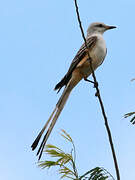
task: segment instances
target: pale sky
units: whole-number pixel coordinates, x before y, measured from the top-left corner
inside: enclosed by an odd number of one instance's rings
[[[0,176],[2,180],[31,180],[59,180],[57,169],[43,170],[37,167],[37,161],[36,152],[32,152],[30,147],[37,134],[45,123],[56,104],[61,92],[57,95],[53,90],[54,86],[65,74],[73,58],[83,42],[77,20],[73,0],[61,0],[57,1],[41,0],[37,1],[33,0],[5,0],[0,2],[0,17],[1,21],[0,32],[0,82],[1,86],[0,91],[0,139],[1,145],[0,162]],[[85,31],[91,22],[100,21],[110,25],[114,25],[119,28],[106,32],[104,35],[108,50],[107,56],[101,67],[96,71],[96,75],[109,122],[111,128],[122,180],[135,179],[134,167],[135,161],[135,127],[131,125],[128,119],[123,119],[124,114],[131,111],[135,111],[135,101],[134,97],[135,87],[135,81],[129,81],[135,77],[135,60],[134,56],[135,48],[134,44],[135,38],[135,0],[121,0],[117,1],[97,0],[84,0],[79,2],[79,6],[82,23]],[[81,175],[88,170],[97,166],[105,167],[109,171],[115,176],[115,172],[111,153],[107,135],[99,104],[97,99],[94,95],[95,91],[91,84],[81,81],[73,91],[48,141],[50,143],[61,147],[67,149],[59,135],[60,129],[65,129],[71,136],[76,144],[77,154],[77,164]],[[42,160],[48,159],[47,155],[43,155]]]

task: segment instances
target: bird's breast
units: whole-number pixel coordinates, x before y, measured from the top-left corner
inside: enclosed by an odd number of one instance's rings
[[[97,41],[95,45],[91,51],[90,50],[90,55],[92,59],[93,63],[93,68],[95,69],[100,65],[101,65],[105,58],[106,54],[106,45],[105,41],[102,36],[99,36]]]

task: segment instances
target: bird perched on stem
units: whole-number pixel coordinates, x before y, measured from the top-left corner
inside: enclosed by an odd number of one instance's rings
[[[100,66],[103,62],[105,58],[107,51],[106,45],[105,41],[103,37],[103,33],[108,30],[116,28],[115,26],[110,26],[103,24],[105,23],[98,22],[94,22],[96,23],[92,23],[88,28],[86,37],[87,47],[86,48],[85,43],[82,45],[74,58],[67,72],[60,82],[55,86],[54,90],[58,90],[58,92],[60,91],[63,86],[65,86],[64,90],[55,107],[47,122],[46,123],[31,146],[33,151],[36,148],[40,140],[40,139],[44,132],[47,127],[49,126],[48,130],[44,136],[37,153],[38,156],[39,154],[39,159],[40,161],[44,147],[51,132],[60,114],[63,109],[66,102],[73,88],[78,84],[80,80],[85,79],[83,80],[90,81],[87,78],[92,72],[90,64],[90,60],[91,60],[93,69],[94,70],[96,70],[98,66]],[[90,58],[89,60],[88,52],[89,54],[91,59]]]

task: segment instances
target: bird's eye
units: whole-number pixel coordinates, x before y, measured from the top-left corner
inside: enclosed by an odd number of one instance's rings
[[[103,25],[101,24],[99,24],[98,27],[103,27]]]

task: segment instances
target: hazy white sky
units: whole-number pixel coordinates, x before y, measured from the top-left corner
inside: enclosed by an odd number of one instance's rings
[[[49,170],[42,170],[37,167],[37,163],[36,152],[32,152],[30,148],[32,142],[43,125],[48,118],[60,95],[53,91],[54,86],[65,74],[72,60],[83,41],[81,35],[76,16],[73,0],[61,0],[57,1],[41,0],[37,1],[33,0],[5,0],[0,2],[0,17],[1,21],[0,30],[0,85],[0,120],[1,124],[0,129],[0,140],[1,144],[0,157],[0,177],[4,180],[22,180],[26,179],[39,180],[55,180],[59,179],[56,169]],[[106,32],[104,36],[108,47],[108,54],[103,64],[96,72],[96,74],[107,114],[112,133],[118,159],[122,180],[135,179],[134,166],[135,162],[135,158],[134,154],[135,150],[135,127],[130,124],[128,120],[123,119],[124,113],[135,110],[135,102],[134,98],[135,86],[135,82],[129,81],[135,77],[135,59],[134,57],[135,47],[134,43],[135,39],[135,25],[134,21],[135,17],[135,0],[129,0],[109,1],[105,0],[99,1],[84,0],[79,2],[79,7],[82,21],[85,32],[90,23],[96,21],[100,21],[110,25],[115,25],[119,28]],[[80,175],[86,171],[96,166],[103,166],[115,176],[114,168],[111,153],[105,128],[98,102],[94,95],[95,91],[91,84],[82,81],[74,90],[59,119],[48,142],[63,147],[65,146],[59,135],[60,129],[64,129],[73,137],[77,150],[77,161]],[[42,160],[47,159],[46,155],[44,155]]]

